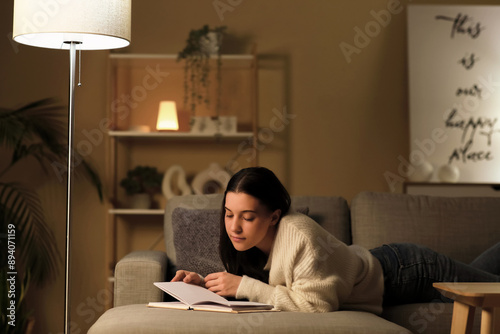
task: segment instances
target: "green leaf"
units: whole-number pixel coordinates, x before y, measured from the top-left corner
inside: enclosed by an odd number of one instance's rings
[[[90,178],[91,182],[95,187],[97,191],[99,198],[102,203],[103,199],[103,187],[100,179],[96,171],[84,160],[82,160],[82,164],[84,169],[85,169],[86,173]]]
[[[56,240],[50,228],[45,221],[42,207],[37,194],[15,183],[0,183],[0,223],[2,231],[6,231],[10,224],[15,225],[16,259],[17,270],[21,272],[23,267],[28,268],[34,281],[42,284],[55,278],[58,272],[58,265],[61,258],[56,245]]]

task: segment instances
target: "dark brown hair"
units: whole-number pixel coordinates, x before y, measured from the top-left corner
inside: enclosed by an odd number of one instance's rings
[[[263,268],[267,260],[267,256],[262,252],[258,248],[254,247],[246,251],[237,251],[232,244],[227,234],[225,227],[225,208],[226,196],[228,192],[243,193],[254,197],[271,212],[281,209],[281,214],[280,218],[287,214],[289,210],[291,201],[290,197],[286,189],[272,171],[263,167],[249,167],[241,170],[234,175],[228,183],[224,196],[222,204],[220,226],[220,236],[219,251],[222,262],[227,272],[237,275],[247,275],[265,282],[268,282],[268,273],[264,272]]]

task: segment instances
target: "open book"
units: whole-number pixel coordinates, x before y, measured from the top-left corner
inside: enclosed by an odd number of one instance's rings
[[[274,306],[261,303],[245,301],[229,301],[223,297],[216,294],[200,286],[189,284],[182,282],[155,282],[154,285],[180,301],[178,302],[149,302],[148,307],[170,308],[187,310],[210,311],[234,313],[272,311]]]

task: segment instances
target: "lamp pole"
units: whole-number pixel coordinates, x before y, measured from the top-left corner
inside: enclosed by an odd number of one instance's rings
[[[71,242],[71,198],[72,182],[73,160],[73,149],[74,115],[75,106],[74,105],[76,61],[76,45],[80,43],[71,41],[66,43],[70,44],[69,53],[70,57],[69,86],[69,97],[68,120],[68,149],[67,160],[67,182],[66,205],[66,235],[65,258],[65,298],[64,303],[65,307],[64,314],[64,327],[65,333],[70,334],[70,264]]]

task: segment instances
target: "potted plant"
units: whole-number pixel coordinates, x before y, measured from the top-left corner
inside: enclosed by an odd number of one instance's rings
[[[131,203],[131,207],[135,209],[147,209],[151,208],[152,195],[160,192],[163,175],[156,170],[158,168],[146,166],[138,166],[127,172],[127,176],[121,180],[120,184],[125,190],[127,194],[132,197]]]
[[[0,260],[0,278],[3,292],[0,298],[0,306],[2,310],[0,333],[28,333],[33,322],[33,318],[25,303],[25,297],[30,285],[42,285],[56,279],[61,258],[54,235],[44,216],[42,205],[35,189],[29,184],[23,184],[23,180],[13,182],[9,172],[15,169],[24,161],[38,161],[38,167],[45,171],[48,176],[52,175],[51,171],[55,165],[64,166],[67,159],[67,124],[64,118],[67,109],[59,105],[52,99],[44,99],[17,109],[0,108],[0,148],[2,152],[0,167],[0,229],[4,235],[0,241],[3,256]],[[83,170],[97,190],[102,202],[102,187],[99,177],[91,166],[79,157],[80,164],[74,171]],[[9,325],[11,311],[5,312],[11,305],[15,300],[15,326]],[[7,293],[15,285],[15,293]],[[8,275],[8,272],[16,272],[16,275]]]
[[[187,39],[185,48],[178,53],[178,61],[184,61],[184,105],[187,110],[189,103],[192,116],[195,116],[196,105],[205,104],[208,108],[210,104],[209,92],[210,84],[210,61],[211,56],[216,56],[216,75],[217,85],[216,87],[217,99],[215,108],[217,116],[219,116],[220,102],[220,87],[221,77],[220,68],[222,63],[220,50],[223,34],[227,30],[225,26],[211,28],[205,24],[201,29],[191,30]]]

